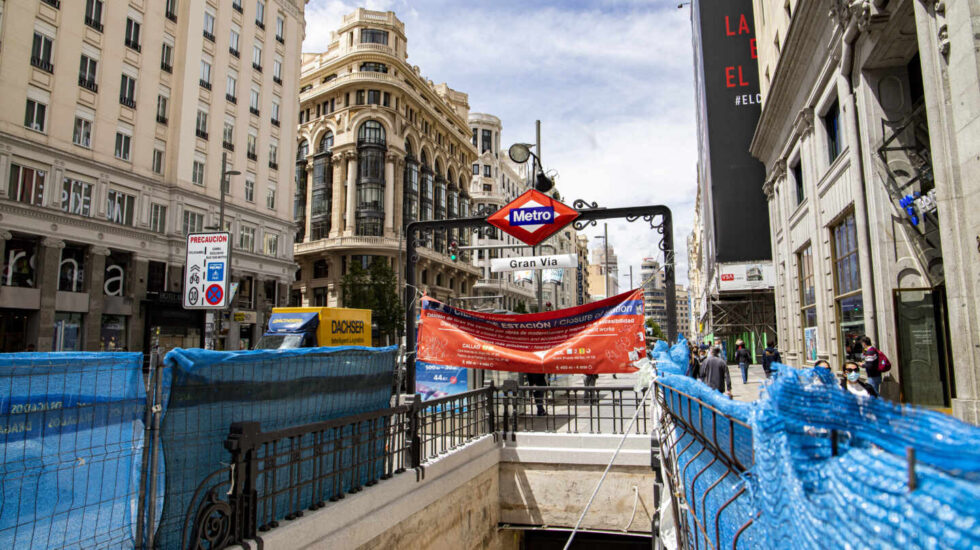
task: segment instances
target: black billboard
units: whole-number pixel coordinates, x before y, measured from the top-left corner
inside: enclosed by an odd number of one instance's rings
[[[705,193],[710,206],[715,258],[717,262],[741,262],[771,259],[770,233],[767,201],[762,189],[765,178],[765,166],[749,154],[749,148],[760,113],[760,94],[752,0],[695,0],[692,8],[698,101],[699,117],[699,157],[706,186]]]

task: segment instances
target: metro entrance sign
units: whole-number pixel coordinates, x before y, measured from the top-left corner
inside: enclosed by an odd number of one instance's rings
[[[530,246],[535,246],[560,230],[579,216],[579,212],[568,206],[534,189],[526,192],[487,218],[487,222]]]
[[[230,257],[230,234],[225,232],[218,233],[196,233],[187,235],[183,304],[184,309],[224,309],[229,299]]]

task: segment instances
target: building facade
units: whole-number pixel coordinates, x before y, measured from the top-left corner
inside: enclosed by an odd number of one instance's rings
[[[783,3],[755,0],[764,106],[751,151],[766,164],[768,197],[779,292],[777,297],[780,343],[786,360],[801,364],[828,358],[834,365],[861,356],[856,338],[867,334],[891,359],[895,366],[881,389],[890,399],[951,410],[957,417],[980,423],[980,349],[977,345],[980,268],[976,235],[980,234],[980,160],[975,156],[980,143],[980,37],[980,6],[975,2],[834,2],[824,3]]]
[[[575,279],[577,271],[569,268],[539,270],[538,274],[542,277],[542,302],[545,310],[563,309],[577,305],[577,284]],[[538,247],[545,254],[551,254],[564,255],[577,254],[577,246],[578,232],[569,224]],[[557,192],[551,192],[558,200],[562,200]]]
[[[293,227],[287,199],[292,194],[291,169],[283,160],[293,155],[295,129],[280,122],[295,120],[299,56],[304,33],[304,2],[297,0],[243,0],[218,4],[204,0],[169,0],[165,2],[51,1],[0,2],[0,94],[8,108],[0,115],[0,250],[4,262],[0,290],[0,351],[46,350],[147,350],[151,345],[195,347],[203,345],[204,315],[180,307],[186,234],[219,226],[222,158],[227,153],[229,170],[239,171],[227,188],[224,228],[231,232],[234,244],[232,279],[240,284],[219,348],[250,347],[272,306],[281,303],[295,270],[291,258]]]
[[[575,273],[576,291],[575,305],[582,305],[591,302],[591,288],[589,284],[588,272],[589,268],[588,237],[583,234],[579,234],[576,239],[576,245],[577,265]]]
[[[594,247],[591,252],[592,258],[587,270],[591,301],[596,301],[619,294],[619,284],[618,280],[619,274],[618,260],[613,246],[608,246],[608,261],[606,254],[606,247],[597,243],[603,237],[594,237]]]
[[[523,166],[515,166],[500,147],[501,121],[496,116],[480,113],[470,113],[468,121],[472,132],[472,143],[479,151],[479,156],[473,165],[469,191],[474,211],[488,214],[496,211],[528,190],[527,180],[522,173]],[[467,300],[466,308],[501,311],[529,310],[536,304],[534,287],[524,274],[517,272],[493,273],[490,268],[492,259],[522,256],[523,243],[493,226],[473,232],[473,245],[495,247],[513,246],[518,248],[494,248],[472,251],[470,255],[473,265],[481,271],[480,279],[473,286],[473,297],[480,296],[481,300]]]
[[[376,257],[392,263],[400,281],[404,281],[405,226],[412,221],[467,217],[470,212],[470,171],[477,158],[468,122],[468,95],[425,79],[418,67],[408,64],[404,24],[392,13],[360,9],[344,18],[342,27],[332,32],[327,52],[303,55],[299,97],[300,109],[295,175],[294,218],[298,228],[294,250],[300,269],[289,300],[293,305],[342,306],[341,280],[351,264],[367,267]],[[463,247],[471,242],[469,233],[437,231],[426,237],[425,245],[420,247],[415,290],[444,301],[470,293],[481,272],[466,260],[467,252],[456,262],[447,255],[449,242],[455,240]]]

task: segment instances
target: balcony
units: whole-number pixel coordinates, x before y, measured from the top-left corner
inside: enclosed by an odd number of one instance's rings
[[[165,15],[167,19],[168,19],[173,22],[176,23],[177,19],[177,17],[175,13],[171,11],[168,10]]]
[[[248,160],[255,161],[257,160],[257,156],[255,152],[249,151],[251,152],[247,152],[246,157],[247,155]]]
[[[161,70],[162,70],[167,73],[171,73],[172,75],[173,68],[171,64],[165,62],[161,62]]]
[[[237,104],[237,97],[233,95],[226,93],[226,100],[231,103],[233,104]]]
[[[258,108],[250,106],[249,109],[250,113],[254,115],[259,116],[260,112]]]
[[[94,19],[86,15],[85,18],[85,24],[91,28],[99,32],[103,32],[103,25],[101,22]]]
[[[278,128],[279,126],[280,128],[280,123],[279,119],[271,119],[271,121],[272,125]]]
[[[281,78],[277,76],[273,76],[273,82],[279,85],[282,85],[282,80]]]
[[[265,30],[265,27],[264,22],[257,20],[255,22],[256,26],[260,29]]]
[[[215,43],[215,37],[212,33],[205,30],[203,32],[203,37],[213,43],[214,41]]]
[[[277,42],[281,43],[279,44],[284,44],[284,37],[280,35],[277,34],[275,38]]]
[[[212,86],[210,82],[204,79],[200,79],[199,82],[201,87],[205,89],[210,91],[212,88]]]
[[[49,73],[53,73],[53,65],[50,61],[45,59],[41,57],[31,56],[31,65],[37,68]]]
[[[223,140],[222,144],[223,148],[229,151],[233,152],[234,150],[234,144],[228,141],[224,140]]]
[[[55,8],[56,9],[60,9],[60,0],[41,0],[45,3]]]
[[[135,41],[130,39],[126,39],[125,41],[125,45],[131,49],[132,49],[137,52],[141,52],[141,45]]]
[[[240,1],[239,1],[232,4],[233,9],[239,13],[243,13],[243,9]]]
[[[83,87],[93,92],[98,93],[98,86],[94,79],[90,79],[85,77],[84,75],[80,75],[78,80],[78,84]]]
[[[119,99],[120,104],[121,104],[132,109],[135,109],[136,104],[134,99],[126,96],[122,94]]]
[[[253,62],[252,65],[253,69],[259,72],[262,72],[262,66],[259,64],[255,62]]]
[[[208,132],[199,128],[196,128],[195,131],[196,136],[203,139],[207,140],[208,138]]]
[[[158,114],[156,117],[156,121],[161,124],[167,125],[168,123],[168,119],[166,116]]]
[[[269,168],[273,170],[278,170],[278,163],[271,161],[268,164]]]
[[[229,47],[229,53],[236,58],[240,58],[240,54],[239,50],[235,49],[236,48]]]

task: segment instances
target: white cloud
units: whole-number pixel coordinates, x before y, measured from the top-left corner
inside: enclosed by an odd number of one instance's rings
[[[687,9],[677,10],[674,4],[646,1],[618,1],[529,3],[500,0],[492,2],[379,0],[360,5],[373,9],[391,9],[405,23],[410,64],[419,65],[424,76],[469,94],[471,111],[498,115],[505,124],[501,144],[533,140],[535,119],[542,120],[542,154],[546,168],[559,172],[559,190],[568,203],[579,197],[606,207],[662,203],[673,209],[677,280],[682,283],[687,277],[686,238],[691,228],[696,182],[696,146],[691,36]],[[628,275],[630,265],[634,266],[634,283],[638,283],[641,258],[657,255],[659,235],[641,222],[610,222],[610,242],[620,258],[620,273]],[[303,51],[323,51],[329,42],[329,33],[340,25],[343,15],[354,11],[355,4],[334,0],[312,0],[307,6],[307,35]],[[591,237],[601,233],[601,225],[586,231]]]

